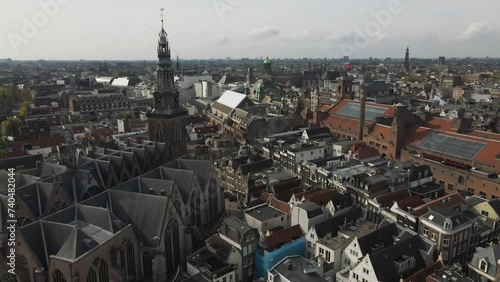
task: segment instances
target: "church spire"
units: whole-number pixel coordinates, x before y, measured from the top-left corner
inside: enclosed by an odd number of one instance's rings
[[[406,73],[409,74],[411,70],[410,67],[410,60],[409,47],[407,47],[406,52],[404,65],[405,67]]]
[[[164,18],[163,13],[164,9],[162,7],[161,12],[161,20],[162,28],[159,34],[158,45],[158,52],[157,71],[156,84],[154,96],[155,100],[155,109],[152,114],[161,113],[171,115],[181,111],[179,100],[179,94],[174,81],[173,64],[171,58],[171,50],[170,48],[167,34],[164,28]]]

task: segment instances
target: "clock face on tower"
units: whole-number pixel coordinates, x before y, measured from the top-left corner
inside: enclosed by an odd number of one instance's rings
[[[158,95],[159,96],[155,96],[155,105],[162,106],[163,106],[163,97]]]

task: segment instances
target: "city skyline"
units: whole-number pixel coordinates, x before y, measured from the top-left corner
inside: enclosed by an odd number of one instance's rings
[[[226,0],[203,1],[197,0],[138,3],[110,1],[103,3],[92,0],[84,3],[68,0],[45,0],[20,7],[13,1],[7,1],[1,20],[9,23],[0,26],[4,39],[0,45],[2,57],[17,60],[53,59],[58,60],[152,60],[160,25],[160,7],[165,7],[165,28],[169,36],[173,54],[179,53],[181,59],[238,58],[246,57],[297,58],[341,58],[348,55],[352,58],[384,57],[403,58],[405,49],[409,45],[412,58],[463,57],[500,57],[500,52],[495,47],[500,43],[499,30],[500,20],[493,15],[500,3],[490,2],[486,4],[473,6],[460,5],[457,1],[441,1],[437,3],[425,0],[417,3],[409,0],[381,0],[366,2],[349,3],[318,1],[313,6],[305,2],[280,0],[269,3],[264,1]],[[454,3],[453,15],[448,13],[447,8]]]

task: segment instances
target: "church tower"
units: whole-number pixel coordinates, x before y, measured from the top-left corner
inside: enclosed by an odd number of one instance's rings
[[[411,70],[410,67],[410,58],[409,47],[407,47],[406,52],[404,65],[406,73],[409,74]]]
[[[263,64],[264,65],[264,69],[263,71],[265,75],[267,75],[271,76],[272,74],[272,61],[268,58],[270,57],[266,57],[266,59]]]
[[[163,25],[163,13],[162,16],[162,28],[159,35],[157,51],[158,53],[157,70],[155,90],[153,94],[154,98],[154,109],[147,114],[150,140],[154,142],[160,142],[165,143],[170,150],[170,156],[172,160],[186,154],[186,145],[188,138],[186,129],[186,125],[194,122],[200,117],[192,117],[187,115],[187,111],[179,104],[179,92],[176,84],[174,81],[174,75],[173,64],[171,58],[171,51],[167,35]]]

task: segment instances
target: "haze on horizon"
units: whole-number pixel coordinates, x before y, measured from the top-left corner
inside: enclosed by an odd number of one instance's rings
[[[492,0],[467,1],[463,0],[362,0],[350,1],[328,0],[301,1],[297,0],[150,0],[146,1],[116,0],[99,1],[51,0],[26,1],[21,4],[15,0],[3,0],[0,16],[0,58],[11,58],[15,60],[47,59],[66,60],[153,60],[156,55],[157,34],[161,28],[160,19],[160,7],[165,8],[165,29],[169,35],[173,57],[177,52],[182,59],[261,57],[302,58],[340,58],[348,54],[351,58],[384,57],[402,58],[408,45],[411,50],[411,57],[425,58],[450,57],[500,57],[500,18],[496,15],[500,7],[500,2]],[[27,21],[33,23],[33,17],[47,12],[40,6],[47,2],[57,3],[58,7],[52,9],[52,13],[41,27],[27,36],[23,33]],[[375,23],[380,27],[376,36],[368,37],[368,43],[359,45],[356,30],[364,31]],[[390,11],[389,6],[394,4],[399,1],[397,11],[383,21],[374,16],[382,11]]]

